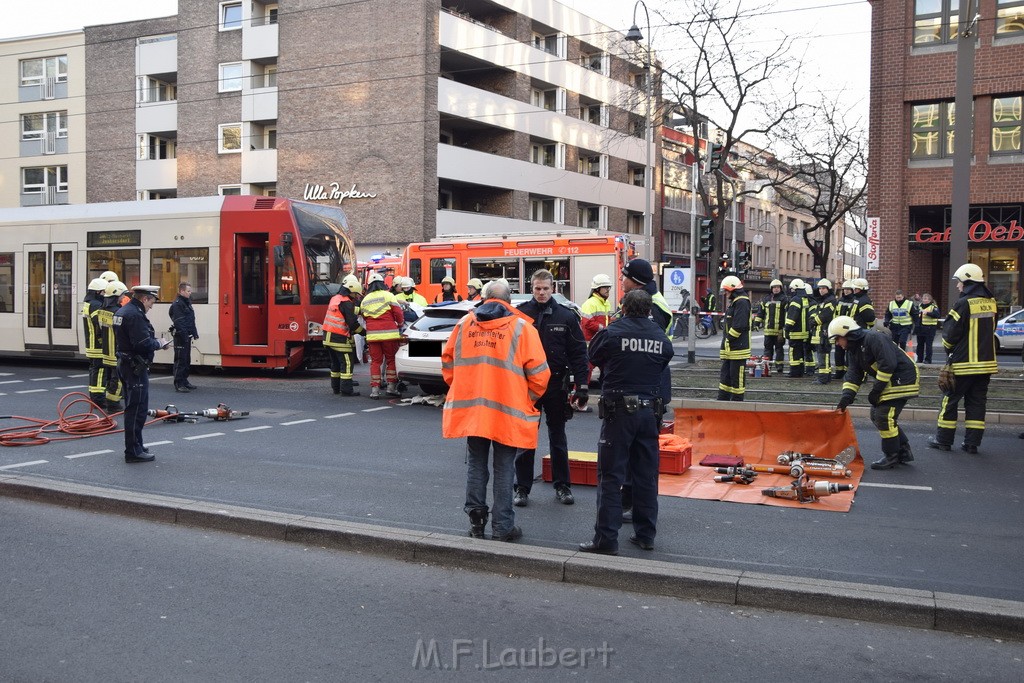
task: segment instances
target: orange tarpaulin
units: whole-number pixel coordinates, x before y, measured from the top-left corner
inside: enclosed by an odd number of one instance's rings
[[[674,433],[692,444],[692,467],[682,475],[661,475],[659,479],[659,495],[839,511],[849,511],[855,493],[845,492],[825,497],[812,504],[764,496],[761,492],[763,488],[789,485],[794,480],[788,476],[760,473],[751,485],[714,482],[715,469],[697,464],[707,455],[714,454],[739,456],[748,464],[777,465],[777,456],[786,451],[809,453],[821,458],[833,458],[849,445],[855,448],[857,456],[849,466],[853,473],[852,478],[826,477],[811,475],[811,478],[843,484],[859,484],[864,468],[851,419],[848,413],[831,410],[816,410],[765,412],[741,410],[694,408],[676,408],[675,412]]]

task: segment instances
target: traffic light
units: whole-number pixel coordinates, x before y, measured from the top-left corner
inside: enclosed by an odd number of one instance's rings
[[[707,149],[707,153],[704,170],[705,173],[710,173],[722,167],[724,147],[721,143],[710,142]]]
[[[698,255],[702,257],[706,256],[712,251],[712,247],[714,236],[714,229],[715,223],[714,219],[707,218],[700,220],[699,237],[699,246]]]
[[[731,273],[731,260],[727,257],[722,257],[719,261],[719,266],[718,273],[721,278]]]
[[[750,253],[747,251],[741,251],[737,253],[736,262],[737,273],[740,277],[744,277],[750,265]]]

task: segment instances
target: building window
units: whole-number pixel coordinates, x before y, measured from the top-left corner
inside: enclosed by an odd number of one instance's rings
[[[585,68],[605,75],[609,75],[609,59],[606,53],[598,51],[591,53],[583,53],[580,57],[580,64]]]
[[[664,196],[664,207],[670,209],[684,211],[688,211],[690,207],[690,192],[676,187],[666,186],[663,188]]]
[[[547,34],[534,33],[532,40],[533,47],[558,57],[564,57],[560,52],[560,46],[564,41],[559,40],[559,36],[557,33]]]
[[[597,229],[601,228],[601,215],[602,211],[600,206],[580,206],[578,209],[578,218],[579,226],[590,229]]]
[[[22,194],[41,194],[49,191],[68,192],[68,173],[67,166],[51,166],[43,167],[23,168]]]
[[[219,92],[229,92],[242,90],[242,66],[241,62],[233,62],[219,64]]]
[[[632,234],[643,235],[644,233],[644,215],[641,213],[634,213],[630,212],[627,216],[626,229],[628,233]]]
[[[1001,37],[1024,34],[1024,0],[999,0],[997,4],[996,21],[996,36]]]
[[[264,149],[277,149],[277,127],[265,127],[263,138]]]
[[[56,82],[67,82],[67,55],[57,56],[24,60],[20,61],[21,82],[22,86],[41,84],[52,78]]]
[[[1019,95],[1015,97],[998,97],[992,99],[992,139],[991,150],[992,154],[1017,153],[1022,152],[1021,143],[1022,101],[1024,97]]]
[[[578,158],[578,172],[584,174],[596,177],[602,177],[601,159],[601,155],[585,155]]]
[[[554,222],[555,217],[554,213],[555,207],[555,199],[530,198],[530,220],[541,222]]]
[[[954,142],[955,104],[951,102],[939,102],[935,103],[912,105],[911,136],[912,134],[911,159],[951,158],[953,154]]]
[[[958,29],[959,0],[915,0],[914,11],[914,30],[913,45],[922,46],[955,43]]]
[[[218,195],[223,196],[240,196],[242,193],[241,185],[218,185]]]
[[[220,10],[219,31],[242,29],[242,2],[221,2],[219,6]]]
[[[194,304],[208,303],[209,279],[209,248],[185,248],[183,249],[152,249],[150,256],[150,265],[151,271],[149,283],[160,286],[162,292],[176,292],[179,284],[184,281],[190,283],[193,289],[191,299]]]
[[[531,144],[531,162],[534,163],[551,167],[555,167],[556,163],[556,145],[553,143],[541,143],[535,142]]]
[[[22,130],[21,139],[26,141],[31,140],[42,140],[51,134],[56,138],[67,138],[67,111],[52,112],[27,114],[22,115]]]
[[[646,167],[635,167],[630,172],[630,180],[631,184],[641,187],[645,187],[645,183]]]
[[[531,102],[534,106],[546,109],[550,111],[555,111],[557,104],[557,89],[542,90],[534,88],[531,93]]]
[[[137,103],[163,102],[176,100],[176,85],[146,76],[139,76],[137,79]]]
[[[171,159],[175,158],[175,144],[173,140],[149,134],[141,134],[137,135],[138,151],[137,160],[158,160]]]
[[[241,123],[231,123],[229,124],[220,124],[218,127],[218,149],[219,153],[241,153]]]

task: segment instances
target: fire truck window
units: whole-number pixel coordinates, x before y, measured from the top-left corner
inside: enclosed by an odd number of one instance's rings
[[[299,294],[299,286],[293,253],[289,244],[286,249],[283,259],[280,264],[275,264],[275,303],[288,305],[300,303]]]
[[[5,312],[14,312],[14,253],[0,253],[0,313]]]
[[[409,264],[409,271],[408,276],[418,283],[422,282],[422,264],[420,259],[410,259]]]
[[[478,278],[485,283],[493,279],[504,278],[509,282],[512,294],[521,292],[521,281],[520,264],[517,259],[501,260],[488,260],[471,260],[469,264],[469,279]]]
[[[452,277],[458,283],[458,276],[456,272],[456,260],[453,258],[434,258],[430,260],[430,284],[441,284],[444,277]]]
[[[209,303],[209,248],[189,248],[187,249],[155,249],[151,251],[151,270],[149,284],[160,286],[161,298],[165,301],[172,301],[177,295],[178,287],[181,282],[188,282],[193,286],[191,299],[194,304]]]
[[[120,281],[130,288],[141,284],[141,270],[140,249],[121,249],[119,250],[92,250],[88,251],[87,281],[97,278],[105,271],[111,271],[119,275]]]
[[[535,272],[542,269],[547,270],[554,276],[554,291],[566,297],[571,299],[570,292],[570,268],[568,259],[548,259],[546,260],[526,260],[524,263],[527,273],[531,276]]]

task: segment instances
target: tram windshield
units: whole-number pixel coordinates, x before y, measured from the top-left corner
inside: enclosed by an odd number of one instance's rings
[[[297,202],[292,202],[292,209],[303,245],[312,304],[327,304],[332,296],[338,293],[343,277],[354,270],[354,246],[348,231],[347,219],[343,210],[337,207]]]

